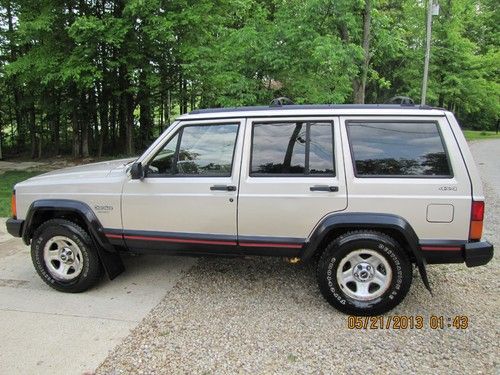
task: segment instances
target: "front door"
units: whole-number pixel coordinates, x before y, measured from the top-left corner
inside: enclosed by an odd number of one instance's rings
[[[146,157],[143,162],[147,174],[143,180],[129,180],[124,184],[122,202],[123,238],[129,249],[137,251],[148,249],[156,249],[161,251],[202,253],[206,251],[231,252],[235,250],[237,243],[237,198],[241,151],[240,144],[243,138],[243,121],[231,119],[226,121],[186,121],[179,123],[151,157]]]
[[[243,252],[275,255],[297,255],[318,222],[327,214],[347,208],[347,193],[340,133],[337,117],[323,118],[293,118],[255,119],[247,122],[241,177],[238,214],[239,243]]]

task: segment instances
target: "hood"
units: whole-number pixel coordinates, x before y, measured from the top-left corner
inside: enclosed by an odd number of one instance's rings
[[[128,164],[137,158],[128,158],[126,159],[122,159],[88,164],[56,170],[30,178],[28,181],[40,180],[48,178],[72,178],[76,179],[101,177],[105,177],[114,169],[124,168]]]

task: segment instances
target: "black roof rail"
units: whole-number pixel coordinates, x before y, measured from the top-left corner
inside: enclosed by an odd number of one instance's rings
[[[422,109],[424,110],[435,109],[434,107],[426,105],[398,104],[306,104],[304,105],[290,104],[285,105],[267,106],[249,106],[225,108],[215,108],[199,109],[191,111],[189,114],[199,114],[218,113],[233,112],[256,111],[274,111],[278,110],[281,111],[307,109],[313,110],[316,109]]]

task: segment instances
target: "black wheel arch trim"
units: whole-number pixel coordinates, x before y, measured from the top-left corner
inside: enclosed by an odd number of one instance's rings
[[[29,245],[35,229],[33,225],[36,214],[46,211],[61,213],[66,212],[76,214],[83,220],[90,233],[91,237],[95,243],[98,255],[109,278],[113,279],[124,271],[124,266],[121,258],[117,250],[109,241],[104,233],[102,225],[97,217],[90,207],[84,202],[74,200],[58,199],[41,199],[33,202],[29,207],[23,227],[22,233],[22,237],[25,244]]]
[[[321,243],[332,230],[341,229],[348,229],[352,230],[363,229],[381,230],[386,229],[396,230],[406,241],[408,249],[413,255],[423,282],[427,289],[432,293],[428,279],[426,269],[426,261],[420,249],[418,237],[411,225],[403,218],[397,215],[378,213],[366,213],[362,212],[348,213],[336,213],[330,214],[324,217],[315,228],[306,244],[302,253],[301,258],[305,260],[310,259],[318,249]]]

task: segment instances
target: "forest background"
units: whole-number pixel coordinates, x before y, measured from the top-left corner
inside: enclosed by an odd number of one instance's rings
[[[39,0],[0,0],[0,139],[4,155],[42,158],[60,155],[75,157],[133,155],[145,149],[178,115],[197,108],[268,104],[274,97],[287,96],[297,103],[384,103],[395,95],[410,96],[416,103],[420,103],[425,47],[426,2],[416,0]],[[496,0],[440,0],[440,14],[433,17],[432,39],[427,104],[454,111],[464,129],[491,130],[497,126],[500,110],[499,6]]]

